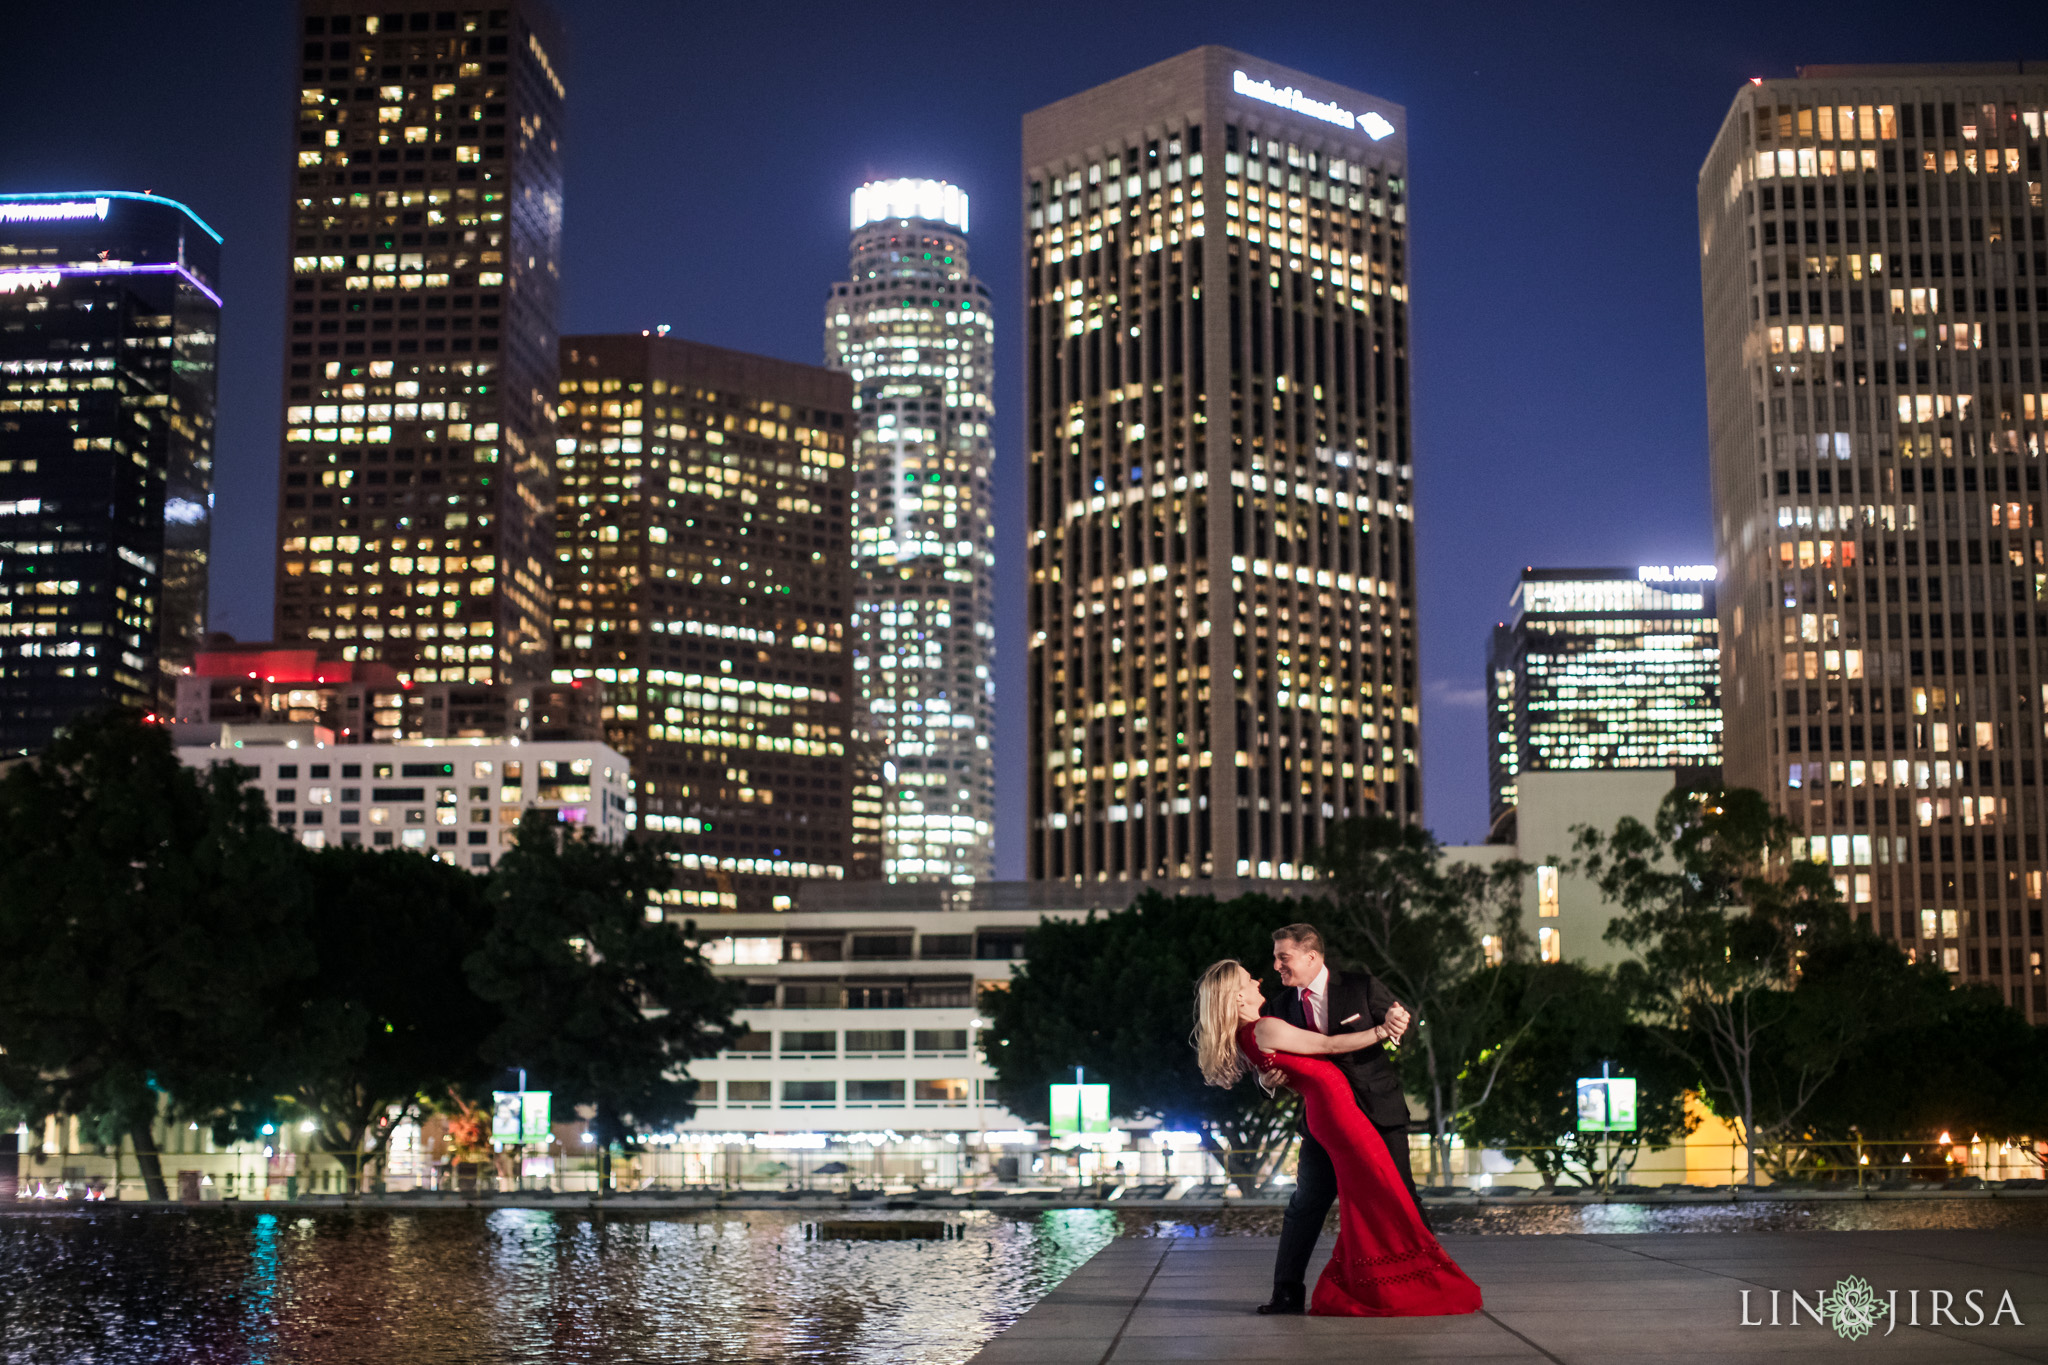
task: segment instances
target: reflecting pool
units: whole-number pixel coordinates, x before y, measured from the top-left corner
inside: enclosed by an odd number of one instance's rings
[[[1117,1216],[1102,1210],[1049,1211],[1019,1218],[967,1212],[946,1217],[955,1235],[933,1242],[814,1239],[803,1215],[784,1211],[639,1217],[545,1211],[323,1212],[307,1216],[112,1209],[84,1213],[0,1218],[0,1359],[28,1362],[405,1362],[908,1362],[943,1365],[964,1360],[1118,1233]]]
[[[964,1361],[1109,1240],[1121,1236],[1271,1236],[1279,1231],[1278,1209],[1190,1209],[1186,1214],[1088,1209],[1022,1213],[921,1211],[911,1217],[943,1221],[947,1235],[934,1241],[831,1240],[817,1236],[819,1218],[892,1218],[882,1210],[825,1214],[792,1210],[622,1214],[540,1210],[326,1210],[302,1213],[114,1207],[0,1216],[0,1361],[244,1364],[586,1362],[802,1362],[949,1365]],[[2048,1200],[2007,1200],[1436,1208],[1444,1235],[2048,1227]]]

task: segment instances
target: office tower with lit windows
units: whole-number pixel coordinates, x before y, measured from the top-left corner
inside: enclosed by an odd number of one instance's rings
[[[987,290],[971,273],[968,258],[968,196],[953,185],[929,179],[866,183],[852,197],[851,278],[834,286],[825,311],[826,364],[853,377],[855,392],[855,666],[862,727],[872,735],[881,797],[880,865],[886,880],[972,883],[993,877],[993,534],[990,480],[994,324]]]
[[[790,909],[798,882],[847,877],[853,856],[853,675],[847,625],[855,595],[850,549],[852,380],[828,370],[650,334],[567,337],[561,343],[555,683],[594,678],[606,685],[606,741],[633,761],[639,828],[673,835],[682,849],[674,898],[686,911]]]
[[[1032,758],[1029,867],[1035,879],[1299,878],[1328,821],[1367,814],[1419,817],[1406,262],[1407,173],[1404,111],[1386,101],[1219,47],[1204,47],[1039,110],[1025,117]]]
[[[1793,79],[1758,80],[1738,90],[1699,175],[1699,221],[1730,781],[1767,791],[1798,829],[1797,851],[1829,863],[1852,910],[1918,958],[1995,989],[2038,1021],[2048,1017],[2043,954],[2044,715],[2048,710],[2048,566],[2043,557],[2042,462],[2048,434],[2048,239],[2041,186],[2048,153],[2048,77],[2032,63],[1805,68]]]
[[[471,683],[521,682],[546,677],[550,646],[556,321],[562,210],[560,37],[540,0],[456,12],[404,0],[302,0],[287,303],[275,640],[393,665],[408,680]]]
[[[212,500],[220,237],[186,206],[148,193],[98,192],[0,195],[0,757],[41,747],[68,718],[113,703],[145,710],[165,708],[204,631]]]
[[[1721,763],[1720,667],[1712,565],[1593,569],[1525,569],[1512,597],[1510,620],[1495,627],[1486,664],[1493,729],[1489,739],[1490,815],[1496,827],[1517,805],[1519,775],[1536,771],[1707,768]]]

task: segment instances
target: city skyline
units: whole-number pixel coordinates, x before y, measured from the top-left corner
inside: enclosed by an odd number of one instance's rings
[[[1503,12],[1475,43],[1459,23],[1456,60],[1443,57],[1447,16],[1389,14],[1355,47],[1328,43],[1334,8],[1250,19],[1221,8],[1191,13],[1183,34],[1115,18],[1082,55],[1052,41],[1061,21],[981,18],[960,32],[963,53],[1004,51],[998,73],[966,63],[937,75],[955,114],[941,126],[914,117],[934,96],[930,88],[863,94],[859,120],[802,80],[824,56],[882,42],[850,25],[820,28],[819,56],[797,61],[772,109],[759,98],[771,34],[736,16],[693,30],[707,78],[659,118],[684,121],[742,108],[762,111],[762,135],[796,158],[762,158],[722,139],[667,135],[675,173],[650,183],[633,146],[604,132],[644,105],[635,84],[678,39],[672,17],[622,4],[582,12],[562,73],[578,112],[571,120],[564,323],[578,331],[630,330],[672,321],[683,335],[800,360],[815,358],[816,292],[845,259],[831,204],[844,184],[895,174],[940,175],[974,192],[984,232],[1016,220],[1015,124],[1022,111],[1206,40],[1230,42],[1407,104],[1419,139],[1438,147],[1437,249],[1416,259],[1417,290],[1436,295],[1419,319],[1417,348],[1461,357],[1418,381],[1418,445],[1441,452],[1442,477],[1419,483],[1422,569],[1426,820],[1447,838],[1475,837],[1483,827],[1485,705],[1471,679],[1502,596],[1526,562],[1684,562],[1706,557],[1704,434],[1689,204],[1700,151],[1735,82],[1809,60],[1889,57],[1912,10],[1890,6],[1851,35],[1814,16],[1736,7],[1702,25],[1622,19],[1619,9],[1559,20]],[[214,622],[249,638],[266,634],[272,536],[236,537],[271,514],[276,388],[260,297],[284,277],[282,192],[252,194],[267,141],[283,156],[282,90],[232,75],[195,90],[186,74],[212,54],[180,26],[139,6],[113,25],[115,41],[166,59],[134,63],[138,93],[89,109],[67,107],[50,83],[72,68],[54,61],[0,95],[20,136],[0,155],[0,188],[26,190],[89,182],[155,189],[192,203],[229,237],[221,519],[227,526]],[[998,719],[1000,873],[1021,868],[1024,733]],[[716,259],[737,266],[763,243],[785,258],[775,277],[661,261],[647,249],[681,225]],[[1629,227],[1589,287],[1560,264],[1581,212]],[[1000,696],[1022,695],[1022,590],[1006,575],[997,607]],[[1504,216],[1499,205],[1542,185],[1564,158],[1579,167],[1571,213]],[[1567,438],[1559,425],[1503,426],[1568,391],[1573,400],[1626,418]],[[1013,327],[998,332],[997,448],[1019,450]],[[287,52],[299,38],[289,21],[251,5],[224,19],[245,40]],[[1015,259],[985,244],[977,264],[999,305],[1019,296]],[[168,137],[133,112],[173,91],[195,121]],[[1614,91],[1654,88],[1656,117],[1618,119]],[[998,563],[1022,564],[1021,526],[998,510]],[[1006,457],[996,465],[997,508],[1015,505],[1021,471]],[[87,50],[68,38],[77,16],[50,11],[49,51]],[[1972,57],[1970,34],[1930,35],[1938,56]],[[2043,20],[2023,15],[2010,45],[2039,50]],[[607,279],[601,266],[631,260],[659,274]],[[716,206],[721,199],[759,206],[745,228]],[[1566,365],[1565,356],[1598,344],[1600,366]],[[1674,509],[1655,523],[1633,513],[1644,505]]]
[[[1406,820],[1419,812],[1413,539],[1406,111],[1382,98],[1230,48],[1203,46],[1030,112],[1023,127],[1028,197],[1031,733],[1030,877],[1079,880],[1301,879],[1329,821],[1380,814]]]
[[[0,196],[0,451],[0,659],[0,752],[38,747],[75,713],[108,703],[162,710],[200,642],[207,603],[219,324],[219,235],[186,205],[159,197],[112,190]]]
[[[886,880],[986,881],[994,871],[993,675],[995,575],[991,466],[993,307],[970,261],[971,196],[942,180],[902,179],[867,183],[851,193],[850,276],[830,287],[824,318],[825,363],[854,379],[853,573],[857,583],[852,634],[860,723],[873,736],[882,801],[881,876]]]
[[[1763,792],[1794,827],[1794,854],[1829,866],[1842,899],[1884,939],[2039,1016],[2048,1010],[2041,963],[2044,816],[2035,785],[2048,667],[2035,642],[2048,635],[2048,575],[2039,532],[2048,381],[2036,343],[2048,343],[2048,226],[2042,186],[2048,155],[2048,69],[2005,64],[1817,66],[1736,93],[1702,173],[1699,201],[1717,549],[1728,570],[1721,585],[1727,780]]]
[[[686,910],[787,910],[802,880],[844,878],[853,863],[853,673],[848,622],[854,589],[849,540],[851,381],[830,370],[657,335],[563,337],[558,432],[560,534],[553,573],[556,684],[592,679],[604,685],[606,740],[632,761],[639,829],[677,836],[677,903]]]
[[[290,292],[272,640],[330,648],[343,659],[391,662],[413,679],[478,683],[528,681],[545,675],[554,643],[547,586],[554,553],[553,409],[561,243],[563,86],[548,54],[564,44],[546,4],[515,0],[486,11],[450,12],[416,0],[302,0],[291,153]]]
[[[1510,618],[1496,627],[1487,662],[1486,686],[1494,719],[1489,745],[1492,827],[1498,833],[1504,816],[1518,805],[1518,778],[1531,771],[1718,767],[1721,754],[1720,657],[1712,565],[1656,565],[1633,568],[1526,568],[1510,599]]]

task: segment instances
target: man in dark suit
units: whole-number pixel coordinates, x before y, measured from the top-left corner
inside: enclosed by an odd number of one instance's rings
[[[1327,1034],[1367,1031],[1384,1023],[1397,1041],[1408,1024],[1408,1013],[1381,981],[1363,970],[1340,972],[1327,966],[1321,934],[1310,925],[1295,924],[1273,931],[1274,965],[1284,987],[1262,1012],[1296,1027]],[[1306,1299],[1305,1272],[1324,1222],[1338,1191],[1330,1155],[1303,1125],[1300,1131],[1297,1187],[1285,1211],[1275,1268],[1273,1299],[1258,1309],[1261,1314],[1304,1312]],[[1410,1164],[1407,1104],[1397,1071],[1380,1045],[1328,1058],[1344,1071],[1361,1110],[1386,1142],[1387,1149],[1421,1215]]]

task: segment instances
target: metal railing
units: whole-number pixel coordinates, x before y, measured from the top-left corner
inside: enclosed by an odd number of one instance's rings
[[[688,1139],[612,1157],[612,1182],[605,1194],[660,1193],[861,1197],[930,1193],[1038,1192],[1094,1197],[1202,1198],[1238,1188],[1217,1152],[1180,1142],[1162,1146],[1141,1132],[1136,1145],[1085,1147],[1044,1142],[981,1147],[909,1138],[876,1144],[832,1140],[792,1147],[757,1142],[693,1143]],[[598,1193],[598,1160],[594,1152],[562,1153],[538,1161],[503,1152],[490,1162],[455,1164],[400,1156],[354,1182],[340,1161],[321,1153],[289,1152],[267,1156],[260,1149],[246,1152],[164,1153],[160,1159],[168,1198],[203,1202],[338,1199],[361,1193],[429,1198],[500,1195],[589,1197]],[[1453,1141],[1446,1162],[1423,1133],[1410,1136],[1410,1160],[1418,1185],[1436,1195],[1626,1194],[1746,1189],[1747,1153],[1740,1142],[1694,1140],[1662,1149],[1613,1145],[1574,1152],[1566,1145],[1481,1149]],[[2048,1182],[2048,1144],[1967,1141],[1779,1143],[1759,1149],[1758,1192],[1951,1188]],[[94,1151],[27,1151],[20,1155],[17,1199],[77,1201],[148,1198],[134,1154]],[[1243,1153],[1244,1163],[1275,1171],[1261,1192],[1282,1195],[1292,1186],[1294,1153],[1273,1166],[1271,1151]]]

